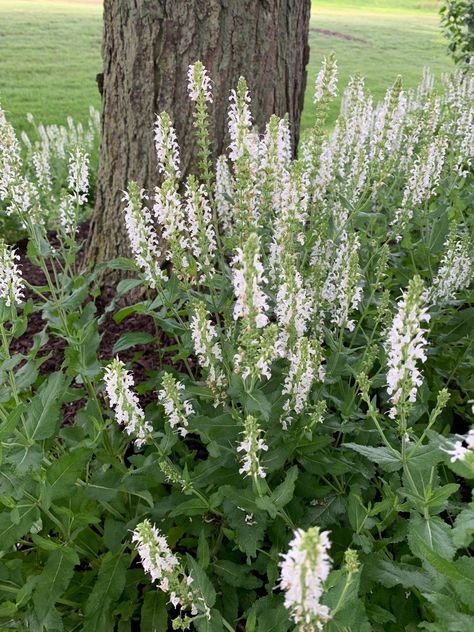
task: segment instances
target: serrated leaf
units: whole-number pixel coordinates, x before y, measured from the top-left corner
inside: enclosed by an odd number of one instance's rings
[[[249,589],[259,588],[262,584],[262,581],[249,573],[248,567],[226,560],[220,560],[213,564],[214,572],[228,584],[234,587],[243,587]]]
[[[441,519],[437,516],[431,516],[427,519],[423,518],[417,514],[413,514],[409,521],[408,532],[408,542],[413,553],[423,559],[423,555],[419,554],[418,542],[422,540],[424,544],[444,558],[451,560],[454,556],[456,549],[452,541],[451,528]]]
[[[469,546],[473,538],[474,532],[474,510],[471,508],[467,508],[460,512],[456,518],[452,532],[452,537],[454,545],[458,547],[465,547]]]
[[[140,344],[146,344],[151,343],[156,339],[153,335],[146,332],[128,332],[123,334],[122,334],[115,344],[112,350],[112,354],[114,355],[123,351]]]
[[[31,402],[27,412],[26,422],[26,426],[30,439],[36,441],[49,438],[56,433],[62,400],[61,395],[64,395],[66,387],[65,377],[62,372],[57,372],[50,375],[47,380],[41,387]]]
[[[49,485],[48,492],[50,499],[54,500],[74,493],[74,485],[90,455],[90,450],[86,448],[80,448],[68,453],[64,454],[48,468],[46,479]]]
[[[207,606],[212,609],[216,600],[216,592],[213,585],[210,581],[206,574],[197,563],[191,555],[187,554],[186,556],[189,573],[193,580],[192,584],[194,588],[198,588]]]
[[[295,485],[299,471],[297,466],[295,465],[288,471],[284,481],[271,493],[271,500],[277,509],[281,509],[292,500],[294,493]]]
[[[59,597],[64,594],[72,578],[74,571],[74,566],[80,562],[79,558],[75,550],[71,548],[62,547],[51,552],[46,563],[43,571],[40,576],[33,595],[33,601],[36,613],[40,622],[43,623],[48,614],[53,608]]]
[[[36,504],[23,503],[16,505],[17,519],[12,521],[11,512],[5,511],[0,514],[0,551],[7,551],[23,536],[27,533],[39,516],[39,511]]]
[[[167,632],[168,628],[167,602],[167,598],[166,594],[153,588],[146,593],[141,610],[140,627],[140,632]]]
[[[97,579],[87,600],[85,608],[85,620],[86,624],[90,624],[97,610],[103,609],[110,604],[118,600],[125,586],[126,572],[126,568],[123,557],[120,553],[116,554],[109,552],[103,558],[98,574]]]
[[[353,443],[344,443],[343,447],[349,448],[361,454],[373,462],[377,464],[384,470],[388,472],[394,472],[402,468],[401,456],[395,451],[390,451],[385,447],[379,447],[365,446]]]
[[[263,541],[267,524],[265,515],[261,513],[249,514],[230,501],[224,501],[224,512],[229,524],[235,532],[236,540],[240,550],[250,557],[255,557],[257,553],[257,549]],[[246,515],[250,516],[249,524],[246,520]]]

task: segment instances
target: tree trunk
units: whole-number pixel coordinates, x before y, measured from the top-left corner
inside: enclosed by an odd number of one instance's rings
[[[129,180],[136,180],[141,187],[151,189],[159,183],[153,137],[154,114],[167,110],[174,123],[180,145],[182,172],[188,173],[194,150],[192,106],[187,94],[187,71],[189,64],[202,60],[213,82],[214,105],[210,120],[210,131],[214,135],[216,156],[224,151],[227,144],[227,114],[229,93],[241,75],[247,79],[252,98],[252,109],[256,125],[261,129],[273,112],[281,116],[288,113],[296,147],[306,82],[306,66],[309,54],[308,39],[310,0],[104,0],[103,85],[102,138],[95,210],[86,254],[90,264],[128,254],[128,243],[122,216],[122,193]]]

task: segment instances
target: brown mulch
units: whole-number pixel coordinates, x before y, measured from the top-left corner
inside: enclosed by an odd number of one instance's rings
[[[151,317],[133,313],[118,324],[113,320],[113,312],[108,312],[103,320],[99,330],[101,337],[98,358],[104,364],[113,357],[113,347],[123,333],[130,332],[145,332],[155,335],[155,327]],[[119,353],[120,359],[126,362],[133,360],[133,372],[136,385],[148,380],[148,371],[160,369],[159,358],[154,344],[140,344]],[[64,359],[64,352],[67,345],[65,340],[48,332],[49,338],[47,343],[39,352],[37,357],[48,356],[40,368],[41,374],[46,375],[61,369]],[[33,343],[33,337],[47,326],[40,310],[29,315],[27,330],[21,337],[12,341],[10,348],[11,355],[20,354],[27,355]],[[23,276],[31,285],[40,286],[45,285],[45,278],[41,270],[30,262],[27,255],[27,239],[16,244]],[[101,295],[96,299],[97,317],[103,316],[115,293],[115,288],[107,286],[101,289]],[[84,402],[76,401],[65,405],[64,415],[66,424]],[[84,242],[88,234],[89,226],[87,222],[80,227],[78,240]],[[144,405],[157,396],[152,392],[143,394],[140,399]],[[137,302],[126,297],[116,309]],[[159,346],[166,346],[170,344],[161,331]],[[52,232],[48,237],[53,247],[57,244],[55,236]],[[28,288],[25,292],[25,299],[33,298],[34,294]],[[82,263],[83,253],[78,255],[78,263]]]
[[[310,27],[309,31],[340,39],[347,41],[354,41],[364,43],[368,43],[368,40],[355,36],[345,33],[338,32],[320,28]]]

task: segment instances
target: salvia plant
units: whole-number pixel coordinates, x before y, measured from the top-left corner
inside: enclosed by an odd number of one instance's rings
[[[193,103],[197,153],[191,174],[183,174],[176,132],[169,114],[158,112],[153,130],[160,178],[152,191],[132,181],[123,195],[123,214],[133,257],[109,263],[130,277],[120,280],[115,298],[104,309],[97,271],[81,269],[77,228],[92,193],[89,128],[38,128],[39,140],[25,150],[0,110],[0,198],[3,210],[29,234],[27,249],[0,241],[0,628],[39,631],[156,631],[337,632],[462,631],[474,629],[474,538],[473,321],[474,74],[461,72],[445,78],[439,93],[428,70],[416,90],[405,90],[399,77],[378,105],[366,90],[362,76],[353,77],[344,91],[337,84],[337,61],[325,59],[315,84],[316,119],[293,158],[289,120],[272,116],[260,133],[253,125],[251,96],[243,77],[229,97],[228,152],[214,161],[209,107],[224,107],[213,102],[211,76],[199,61],[188,69],[188,90]],[[126,329],[131,315],[150,324],[146,331],[125,331],[105,357],[101,345],[110,315]],[[330,133],[325,130],[329,105],[341,93],[341,113]],[[62,350],[52,372],[45,368],[51,349]],[[49,239],[50,212],[57,214],[54,246]],[[41,272],[41,285],[31,283],[27,269]],[[140,366],[144,350],[153,349],[153,362]],[[51,164],[62,159],[63,180]],[[32,321],[43,327],[27,337]]]

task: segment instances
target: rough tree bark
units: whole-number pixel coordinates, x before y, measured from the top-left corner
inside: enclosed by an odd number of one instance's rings
[[[104,0],[102,141],[95,207],[87,251],[88,261],[94,263],[128,253],[128,246],[122,216],[122,192],[130,179],[149,190],[159,183],[153,139],[154,114],[167,110],[174,122],[181,149],[182,172],[188,172],[194,148],[192,108],[187,95],[187,67],[198,59],[204,63],[213,81],[214,107],[211,117],[211,131],[214,135],[216,156],[225,150],[228,95],[241,74],[247,79],[252,97],[252,108],[256,124],[261,129],[272,113],[282,116],[287,112],[296,144],[306,82],[306,66],[309,54],[308,35],[310,0]]]

